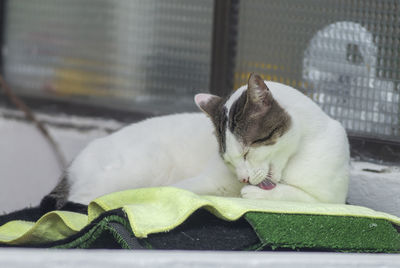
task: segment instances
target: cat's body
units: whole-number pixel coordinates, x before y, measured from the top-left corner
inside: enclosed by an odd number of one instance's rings
[[[179,114],[153,118],[128,126],[109,136],[93,141],[78,155],[69,168],[64,179],[47,198],[58,198],[55,207],[61,207],[66,200],[87,204],[90,200],[110,192],[134,188],[170,185],[187,189],[199,194],[207,194],[292,201],[344,203],[347,194],[348,180],[349,149],[346,134],[342,126],[336,121],[330,118],[310,99],[291,87],[273,82],[263,82],[257,75],[252,75],[249,80],[249,84],[237,90],[226,100],[210,94],[200,94],[196,96],[196,103],[208,116],[203,113]]]
[[[134,188],[172,185],[184,179],[194,177],[202,172],[212,157],[218,158],[218,145],[213,133],[213,127],[211,122],[204,113],[185,113],[152,118],[126,127],[106,137],[97,139],[89,144],[77,157],[72,163],[68,170],[68,179],[71,185],[69,200],[80,203],[86,203],[98,196],[111,192]]]

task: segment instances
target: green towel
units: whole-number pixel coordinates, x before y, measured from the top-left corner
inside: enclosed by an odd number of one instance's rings
[[[400,218],[388,214],[357,206],[330,204],[318,204],[256,200],[210,196],[200,196],[187,191],[171,187],[159,187],[130,190],[114,193],[101,197],[91,202],[88,209],[88,216],[71,212],[59,211],[51,212],[45,215],[35,224],[30,222],[12,221],[0,227],[0,242],[13,245],[42,243],[66,238],[76,233],[86,225],[105,212],[118,208],[122,208],[126,215],[133,234],[138,238],[145,238],[151,234],[169,231],[180,225],[199,208],[204,208],[223,220],[233,221],[245,216],[256,232],[261,241],[259,247],[265,246],[278,247],[297,247],[304,245],[309,248],[314,248],[310,245],[327,245],[338,250],[349,250],[354,249],[361,251],[364,243],[371,243],[364,248],[369,251],[398,251],[400,247],[400,236],[392,225],[400,226]]]

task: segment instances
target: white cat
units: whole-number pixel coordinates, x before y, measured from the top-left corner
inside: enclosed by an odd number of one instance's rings
[[[347,195],[349,171],[349,146],[345,131],[339,123],[329,117],[310,99],[291,87],[274,82],[264,81],[257,75],[252,74],[247,85],[236,90],[229,98],[225,99],[209,94],[199,94],[195,96],[195,103],[206,113],[190,113],[171,115],[154,118],[130,125],[106,137],[94,140],[77,156],[68,169],[64,177],[51,193],[42,200],[42,204],[51,203],[56,209],[60,208],[68,201],[85,204],[99,196],[116,191],[134,188],[171,185],[189,190],[199,194],[205,194],[225,196],[241,196],[245,198],[310,202],[344,203]]]

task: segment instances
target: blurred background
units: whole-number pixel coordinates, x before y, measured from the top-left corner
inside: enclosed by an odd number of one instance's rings
[[[291,85],[310,97],[321,106],[324,111],[344,125],[349,135],[353,160],[352,182],[349,197],[352,202],[399,215],[400,115],[399,108],[400,76],[400,3],[396,0],[334,0],[330,1],[308,0],[229,0],[171,0],[157,1],[121,0],[117,1],[105,0],[92,1],[86,0],[2,0],[0,4],[0,22],[1,73],[9,85],[34,111],[54,137],[68,162],[92,139],[103,136],[124,125],[150,116],[196,110],[192,100],[195,93],[208,91],[220,95],[226,95],[246,82],[250,72],[257,72],[266,79]],[[5,95],[0,95],[0,211],[10,211],[30,204],[34,205],[55,185],[62,170],[47,142],[23,113],[13,106]]]

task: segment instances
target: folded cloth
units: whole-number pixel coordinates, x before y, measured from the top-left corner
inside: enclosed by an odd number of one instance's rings
[[[258,250],[268,248],[317,249],[322,250],[370,252],[398,252],[400,248],[400,218],[392,215],[357,206],[335,204],[283,202],[209,196],[200,196],[184,190],[171,187],[159,187],[130,190],[113,193],[99,198],[91,202],[88,208],[88,216],[77,213],[62,211],[56,211],[47,213],[35,223],[18,221],[12,221],[0,226],[0,243],[11,245],[32,245],[65,239],[75,235],[86,225],[94,227],[100,222],[98,218],[107,219],[103,215],[119,209],[120,224],[143,245],[147,248],[154,248],[149,241],[154,241],[154,236],[160,239],[180,228],[200,209],[205,209],[218,218],[209,229],[214,228],[216,224],[222,226],[224,222],[234,222],[228,228],[231,232],[235,227],[234,223],[245,219],[258,237],[258,241],[245,249]],[[207,233],[207,222],[203,222],[205,227],[203,231]],[[111,234],[116,237],[115,233]]]
[[[55,211],[48,213],[38,220],[36,223],[22,220],[11,221],[1,226],[0,227],[0,243],[10,244],[10,245],[46,243],[52,241],[60,240],[77,233],[79,231],[88,224],[87,215],[83,214],[66,211]]]

